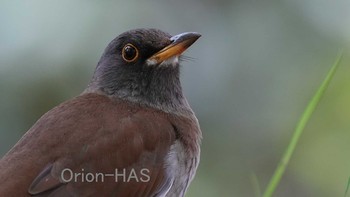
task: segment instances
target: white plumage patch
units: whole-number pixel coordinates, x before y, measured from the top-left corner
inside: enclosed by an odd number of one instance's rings
[[[172,57],[160,63],[159,66],[161,67],[165,66],[165,67],[169,66],[173,66],[173,67],[177,65],[179,61],[179,56],[172,56]],[[157,61],[153,59],[153,60],[148,59],[146,62],[148,66],[154,66],[158,64],[158,62]]]
[[[168,197],[183,197],[186,191],[189,184],[194,176],[198,163],[197,164],[198,159],[194,158],[188,161],[188,156],[184,148],[182,142],[176,141],[170,148],[168,155],[165,161],[166,165],[165,170],[166,168],[168,178],[173,181],[169,189],[165,196]]]

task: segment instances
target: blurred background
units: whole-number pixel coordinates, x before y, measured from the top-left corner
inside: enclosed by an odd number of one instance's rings
[[[84,90],[105,47],[114,37],[127,30],[142,27],[155,27],[174,34],[190,31],[200,32],[203,36],[185,53],[195,60],[183,62],[182,79],[185,93],[200,121],[203,133],[201,162],[195,178],[186,196],[192,197],[235,196],[249,197],[254,196],[252,177],[256,176],[263,191],[289,141],[298,119],[333,63],[340,48],[345,48],[345,55],[339,69],[307,126],[302,136],[285,174],[274,196],[293,197],[318,197],[343,196],[350,173],[350,58],[347,48],[350,44],[350,0],[279,0],[218,0],[138,1],[95,1],[69,0],[53,1],[38,0],[34,1],[0,0],[0,156],[4,155],[35,122],[41,115],[56,105],[77,95]]]

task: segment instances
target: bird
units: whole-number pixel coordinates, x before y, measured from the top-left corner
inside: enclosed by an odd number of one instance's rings
[[[15,197],[39,196],[64,197],[116,196],[121,197],[180,197],[184,195],[195,175],[199,163],[202,134],[199,123],[184,94],[180,80],[180,66],[182,54],[202,35],[195,32],[187,32],[173,36],[159,29],[141,28],[127,31],[114,38],[106,47],[85,90],[77,96],[58,105],[44,114],[0,160],[0,196]]]

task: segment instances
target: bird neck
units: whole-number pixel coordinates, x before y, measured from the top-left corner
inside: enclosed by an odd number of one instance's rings
[[[125,72],[121,75],[116,74],[114,79],[106,75],[95,74],[100,77],[94,77],[92,81],[84,93],[90,93],[92,92],[106,95],[113,99],[121,99],[161,110],[167,112],[189,115],[193,113],[186,99],[183,94],[179,76],[180,74],[178,65],[171,68],[154,68],[146,69],[136,74],[132,72],[126,74]]]

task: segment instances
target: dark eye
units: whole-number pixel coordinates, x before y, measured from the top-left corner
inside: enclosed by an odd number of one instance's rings
[[[135,61],[138,57],[138,51],[136,47],[134,45],[130,44],[126,44],[123,49],[122,51],[122,55],[123,59],[127,62],[131,62]]]

